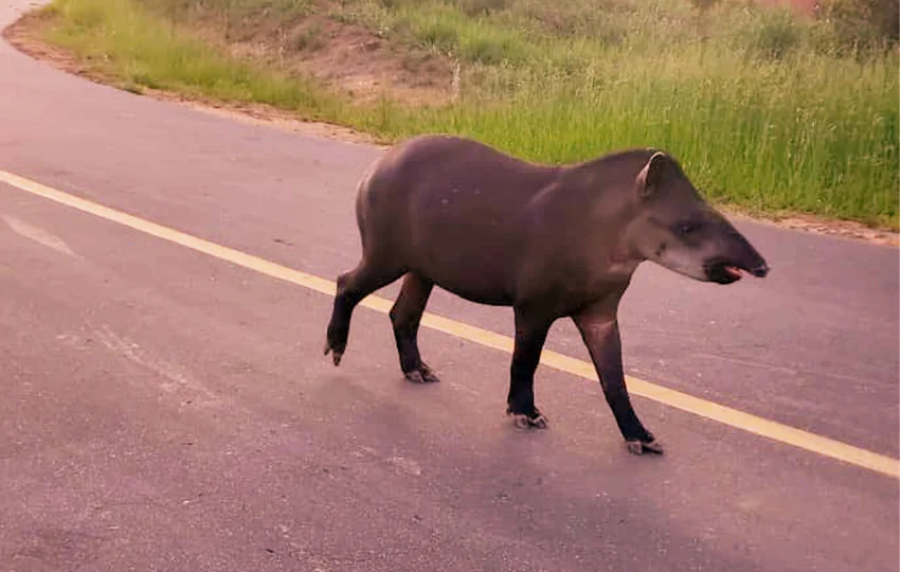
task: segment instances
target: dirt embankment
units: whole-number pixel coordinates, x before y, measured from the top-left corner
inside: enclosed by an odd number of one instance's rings
[[[310,75],[361,103],[373,103],[384,95],[414,105],[430,105],[446,103],[451,97],[454,63],[443,54],[409,43],[389,41],[377,32],[350,22],[343,16],[340,4],[329,0],[318,0],[308,14],[301,18],[279,19],[250,14],[231,27],[221,14],[195,10],[191,17],[191,31],[238,57],[248,58],[289,74]]]

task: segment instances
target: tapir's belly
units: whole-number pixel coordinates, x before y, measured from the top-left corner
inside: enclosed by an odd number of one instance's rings
[[[411,213],[410,262],[412,269],[432,281],[438,286],[470,301],[495,305],[511,305],[516,297],[516,288],[521,260],[527,253],[528,222],[521,217],[521,211],[513,206],[503,207],[494,201],[478,199],[477,195],[466,197],[461,189],[448,195],[418,201]]]
[[[432,258],[416,264],[413,270],[431,281],[436,285],[469,301],[492,305],[512,305],[516,298],[515,280],[511,274],[496,266],[492,266],[474,257],[458,256],[447,256],[440,259]]]

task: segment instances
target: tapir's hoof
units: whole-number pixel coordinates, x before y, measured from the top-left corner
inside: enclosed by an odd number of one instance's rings
[[[335,366],[339,366],[342,358],[343,352],[335,350],[331,347],[330,343],[326,342],[324,349],[324,355],[328,356],[329,352],[333,352],[333,362]]]
[[[646,452],[660,455],[664,453],[664,447],[655,439],[649,442],[645,442],[638,440],[631,440],[627,441],[627,446],[630,453],[637,455],[641,455]]]
[[[439,378],[429,371],[414,370],[404,374],[407,380],[413,383],[420,384],[435,383],[439,382]]]
[[[509,411],[507,413],[512,416],[515,426],[520,429],[547,429],[549,426],[549,422],[548,418],[539,412],[535,411],[535,414],[531,416],[520,413],[513,413]]]
[[[406,379],[413,383],[421,384],[424,383],[438,383],[440,380],[427,365],[423,364],[416,370],[404,373]]]

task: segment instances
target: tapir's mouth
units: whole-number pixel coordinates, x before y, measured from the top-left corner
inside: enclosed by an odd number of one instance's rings
[[[706,272],[708,280],[722,285],[734,283],[742,278],[742,270],[739,268],[724,261],[717,261],[706,265]]]
[[[764,264],[752,269],[749,269],[738,266],[727,260],[718,259],[709,262],[705,265],[705,269],[707,277],[710,281],[721,284],[730,284],[740,280],[743,276],[745,271],[757,277],[765,277],[768,272],[768,267]]]
[[[726,272],[729,276],[734,278],[736,280],[740,280],[743,275],[743,271],[739,268],[734,266],[730,266],[726,265],[724,268],[724,272]]]

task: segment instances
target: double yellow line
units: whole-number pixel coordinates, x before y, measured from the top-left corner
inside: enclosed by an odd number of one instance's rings
[[[896,459],[779,423],[633,377],[625,376],[630,393],[754,434],[895,478],[900,478],[900,462]],[[312,290],[332,296],[335,292],[335,282],[288,268],[249,254],[217,244],[63,192],[5,171],[0,170],[0,181],[25,192],[48,199],[78,210],[263,274]],[[474,326],[426,312],[422,320],[422,326],[462,339],[510,354],[513,348],[513,340],[509,337]],[[545,349],[542,354],[541,365],[594,381],[596,374],[592,364]],[[393,303],[389,300],[373,295],[362,301],[363,306],[382,313],[387,313]]]

